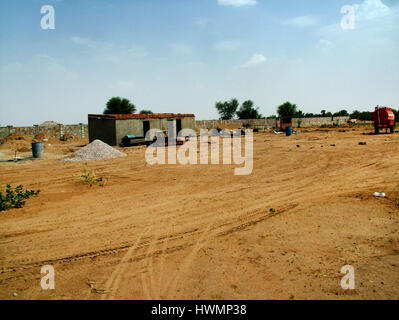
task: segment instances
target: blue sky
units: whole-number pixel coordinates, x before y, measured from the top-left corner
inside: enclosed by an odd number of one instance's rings
[[[399,108],[399,0],[162,0],[102,1],[96,0],[1,0],[0,5],[0,125],[30,125],[52,120],[67,124],[87,121],[87,113],[102,113],[107,100],[113,96],[122,96],[130,99],[139,109],[149,109],[156,112],[194,113],[198,119],[217,119],[218,115],[214,106],[216,101],[237,98],[241,102],[252,99],[264,115],[275,114],[278,105],[288,100],[297,104],[304,112],[337,111],[343,108],[370,110],[377,104]],[[345,5],[353,5],[355,9],[355,29],[346,31],[341,28],[341,8]],[[43,30],[40,24],[43,14],[39,11],[43,5],[52,5],[55,10],[55,30]]]

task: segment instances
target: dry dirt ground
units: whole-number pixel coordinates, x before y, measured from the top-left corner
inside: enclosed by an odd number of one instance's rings
[[[86,185],[73,176],[85,167],[85,163],[62,163],[59,159],[82,145],[82,141],[46,147],[46,158],[40,161],[0,162],[0,184],[2,189],[8,183],[42,190],[39,197],[29,199],[24,208],[0,212],[0,299],[399,299],[399,193],[399,135],[362,135],[363,130],[348,129],[344,133],[337,130],[304,130],[290,138],[270,133],[254,133],[254,172],[248,176],[234,176],[235,165],[147,165],[144,157],[145,147],[127,148],[128,157],[103,161],[88,162],[86,166],[109,180],[104,187]],[[340,268],[348,264],[355,268],[355,290],[342,290]],[[55,270],[55,290],[42,290],[40,269],[45,265],[52,265]],[[374,198],[374,191],[387,193],[387,198]],[[1,149],[3,160],[8,153]]]

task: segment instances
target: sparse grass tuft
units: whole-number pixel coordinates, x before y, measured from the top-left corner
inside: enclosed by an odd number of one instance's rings
[[[75,174],[74,176],[78,178],[79,180],[84,182],[85,183],[89,184],[90,187],[94,186],[93,185],[98,183],[98,185],[102,187],[106,184],[107,180],[104,176],[101,176],[97,177],[93,169],[88,170],[87,168],[84,168],[81,174]]]

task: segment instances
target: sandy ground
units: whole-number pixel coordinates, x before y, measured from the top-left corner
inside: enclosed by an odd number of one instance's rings
[[[8,183],[42,190],[40,196],[28,200],[25,207],[0,213],[0,299],[399,299],[399,135],[362,135],[363,130],[342,132],[335,130],[304,131],[292,137],[263,133],[254,134],[254,172],[248,176],[234,176],[235,165],[168,165],[148,166],[144,159],[145,147],[136,147],[125,149],[129,157],[87,163],[87,167],[108,179],[107,185],[89,187],[73,176],[85,167],[85,163],[63,163],[58,160],[82,145],[82,141],[56,145],[47,149],[45,160],[0,163],[0,184],[2,189]],[[341,287],[341,267],[348,264],[355,268],[356,289],[344,291]],[[53,265],[55,270],[55,290],[42,290],[40,269],[45,265]],[[386,192],[388,198],[374,198],[374,191]],[[7,150],[1,150],[3,160],[7,158]],[[358,145],[362,140],[368,145]]]

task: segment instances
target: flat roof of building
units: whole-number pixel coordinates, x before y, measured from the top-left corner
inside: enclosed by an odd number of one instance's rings
[[[193,114],[184,114],[164,113],[156,113],[152,114],[89,114],[88,116],[89,118],[106,119],[126,120],[129,119],[149,119],[154,118],[158,119],[163,118],[174,118],[191,117],[195,117],[195,115]]]

